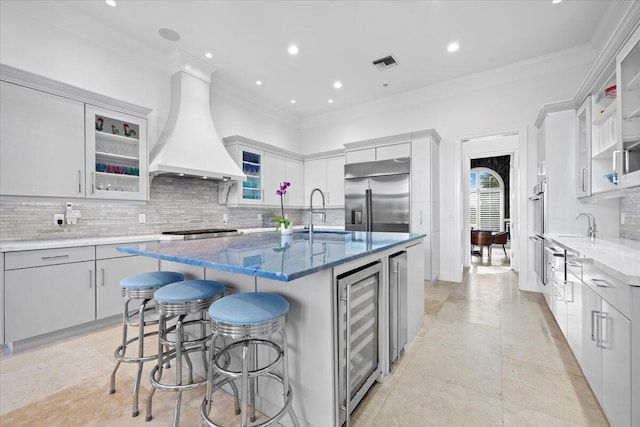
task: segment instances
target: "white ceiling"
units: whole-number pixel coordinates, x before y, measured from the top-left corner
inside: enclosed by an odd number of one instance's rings
[[[555,6],[550,0],[450,1],[152,1],[118,0],[118,7],[109,7],[102,0],[90,1],[64,1],[64,6],[98,21],[158,52],[168,53],[178,48],[201,57],[211,51],[217,78],[282,110],[301,118],[332,111],[471,74],[591,43],[594,33],[612,1],[582,0],[565,0]],[[400,65],[383,71],[376,70],[370,61],[393,53]],[[168,41],[158,36],[158,28],[174,29],[182,38],[177,42]],[[460,43],[460,50],[454,54],[447,53],[447,44],[454,40]],[[298,44],[300,52],[295,58],[286,52],[290,43]],[[343,88],[337,91],[331,86],[336,79],[343,82]],[[258,79],[265,83],[261,86],[254,84]],[[37,2],[26,2],[36,8]],[[298,101],[293,106],[290,99]]]

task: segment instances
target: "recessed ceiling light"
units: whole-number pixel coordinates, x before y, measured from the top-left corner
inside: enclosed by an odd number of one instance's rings
[[[552,0],[552,4],[557,4],[561,2],[563,0]]]
[[[330,102],[330,104],[334,102],[334,100],[333,99],[329,99],[328,102],[329,104]]]
[[[290,102],[291,104],[295,104],[296,102],[296,100],[295,99],[291,99]]]
[[[297,46],[295,45],[290,45],[288,48],[288,53],[291,55],[297,55],[299,52],[299,50]]]
[[[258,80],[254,83],[259,86],[263,84],[261,80]]]
[[[340,81],[337,81],[333,83],[333,87],[336,89],[338,89],[342,88],[343,85],[342,84]]]
[[[205,57],[210,59],[214,57],[213,56],[212,53],[208,52],[206,54],[205,52]]]
[[[180,177],[184,176],[184,173],[180,173],[179,176],[182,176]]]
[[[381,86],[386,87],[390,86],[389,85],[388,83],[385,83]]]
[[[162,28],[158,30],[159,35],[165,39],[171,41],[175,41],[173,42],[180,40],[180,36],[176,31],[166,28]]]
[[[457,42],[453,42],[449,44],[447,48],[448,52],[455,52],[459,49],[459,45]]]
[[[208,177],[206,176],[201,177],[204,179],[208,179]]]
[[[112,7],[116,7],[117,5],[116,1],[114,0],[105,0],[105,3],[110,6]]]

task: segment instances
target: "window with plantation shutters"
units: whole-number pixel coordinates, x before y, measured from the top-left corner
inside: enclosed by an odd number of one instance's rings
[[[499,175],[490,169],[482,168],[473,168],[470,174],[470,228],[475,229],[498,231],[503,231],[503,211],[504,189],[503,181]]]

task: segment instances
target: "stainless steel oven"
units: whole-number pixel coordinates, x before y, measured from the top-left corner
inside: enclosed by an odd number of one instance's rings
[[[546,277],[545,248],[544,236],[547,228],[547,214],[546,201],[547,179],[543,179],[539,184],[534,187],[533,196],[529,198],[533,204],[534,226],[534,233],[528,238],[533,242],[534,264],[534,269],[540,281],[545,286],[547,282]]]

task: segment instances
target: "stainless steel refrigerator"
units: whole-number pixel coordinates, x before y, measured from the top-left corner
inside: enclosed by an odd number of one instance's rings
[[[409,232],[410,214],[410,159],[405,157],[396,159],[349,164],[345,165],[345,230],[352,231]]]

